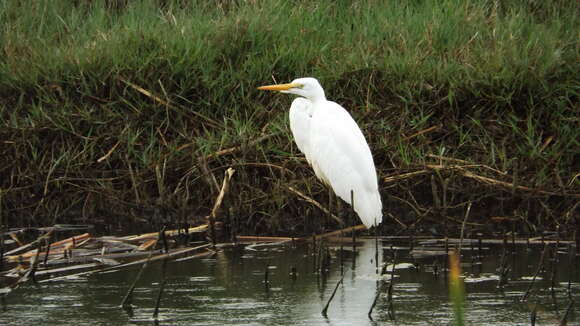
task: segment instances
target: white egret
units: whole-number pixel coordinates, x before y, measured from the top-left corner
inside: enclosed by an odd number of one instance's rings
[[[290,110],[290,126],[297,146],[305,155],[312,167],[317,177],[332,188],[336,195],[351,205],[351,190],[354,198],[354,209],[367,228],[378,225],[382,222],[382,205],[379,191],[376,171],[371,152],[362,132],[356,123],[345,109],[337,103],[327,100],[323,89],[316,78],[299,78],[287,84],[270,85],[258,87],[258,89],[276,91],[301,96],[293,101]]]

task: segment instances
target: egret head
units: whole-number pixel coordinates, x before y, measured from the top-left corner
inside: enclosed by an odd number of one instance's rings
[[[324,91],[317,79],[310,77],[300,78],[294,80],[290,83],[286,84],[271,85],[258,87],[258,89],[262,90],[266,90],[279,91],[285,93],[297,95],[308,99],[312,101],[325,100],[325,96]]]

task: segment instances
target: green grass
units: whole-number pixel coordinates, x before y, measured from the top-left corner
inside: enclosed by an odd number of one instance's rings
[[[226,200],[233,214],[242,218],[245,229],[289,233],[306,229],[311,220],[284,222],[299,216],[314,216],[318,213],[284,189],[293,183],[324,203],[326,195],[304,161],[295,159],[298,151],[290,139],[286,115],[290,97],[258,92],[255,87],[275,80],[282,83],[303,76],[315,76],[323,83],[328,97],[346,106],[368,137],[380,175],[406,172],[434,162],[429,153],[483,164],[508,174],[491,176],[511,183],[515,174],[518,184],[554,192],[578,193],[579,115],[578,103],[580,62],[578,5],[576,1],[515,1],[508,4],[492,1],[427,0],[410,2],[376,1],[158,1],[3,1],[0,5],[0,182],[2,210],[11,225],[23,225],[101,216],[108,222],[121,223],[110,211],[142,217],[159,210],[184,219],[207,214],[216,195],[205,177],[200,158],[237,145],[241,149],[206,160],[207,166],[219,183],[225,169],[232,164],[238,171],[232,183],[232,197]],[[554,216],[570,211],[574,199],[542,198],[549,211],[532,202],[527,195],[515,193],[506,206]],[[383,191],[403,197],[410,189],[427,208],[432,186],[425,180]],[[474,187],[479,194],[493,189],[458,181],[450,205],[468,201],[464,187]],[[160,101],[139,92],[131,83],[155,95]],[[441,126],[434,131],[409,137],[432,126]],[[257,143],[251,141],[266,135],[272,136]]]

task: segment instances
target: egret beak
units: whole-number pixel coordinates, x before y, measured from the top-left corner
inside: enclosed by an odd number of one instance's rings
[[[290,83],[286,84],[270,85],[265,86],[261,86],[256,89],[262,90],[279,91],[284,91],[288,90],[292,88],[302,88],[302,85],[297,83]]]

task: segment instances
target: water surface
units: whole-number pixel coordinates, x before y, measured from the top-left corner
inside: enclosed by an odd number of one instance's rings
[[[331,247],[332,258],[327,275],[317,272],[317,251],[306,245],[294,246],[257,247],[253,250],[238,248],[224,250],[210,258],[168,263],[166,273],[166,284],[159,313],[159,325],[449,325],[453,319],[452,309],[448,301],[447,279],[444,274],[433,272],[445,268],[445,257],[417,257],[404,248],[398,249],[385,241],[380,244],[378,265],[391,262],[395,250],[400,269],[395,272],[393,299],[394,321],[388,313],[387,294],[381,294],[370,320],[367,315],[381,283],[377,275],[375,241],[369,238],[360,242],[355,251],[350,245],[344,247],[342,265],[338,247]],[[463,268],[467,290],[466,317],[469,325],[529,325],[531,311],[535,308],[537,312],[537,325],[557,325],[567,307],[569,280],[572,296],[577,299],[580,289],[580,275],[574,272],[577,261],[571,259],[563,252],[558,255],[559,262],[554,273],[556,286],[552,294],[550,290],[551,264],[549,260],[534,287],[534,294],[525,302],[520,301],[536,270],[541,250],[527,250],[523,245],[506,257],[511,270],[508,285],[499,289],[497,269],[502,251],[501,246],[488,246],[481,251],[464,247]],[[156,263],[147,268],[135,291],[132,315],[118,307],[139,269],[127,270],[62,281],[22,286],[8,295],[0,317],[0,325],[148,325],[153,324],[152,315],[159,286],[162,263]],[[328,309],[328,317],[324,318],[320,313],[341,277],[341,270],[345,277]],[[572,313],[568,326],[577,324]],[[297,273],[295,280],[289,274],[294,267]],[[263,281],[268,270],[268,285]]]

